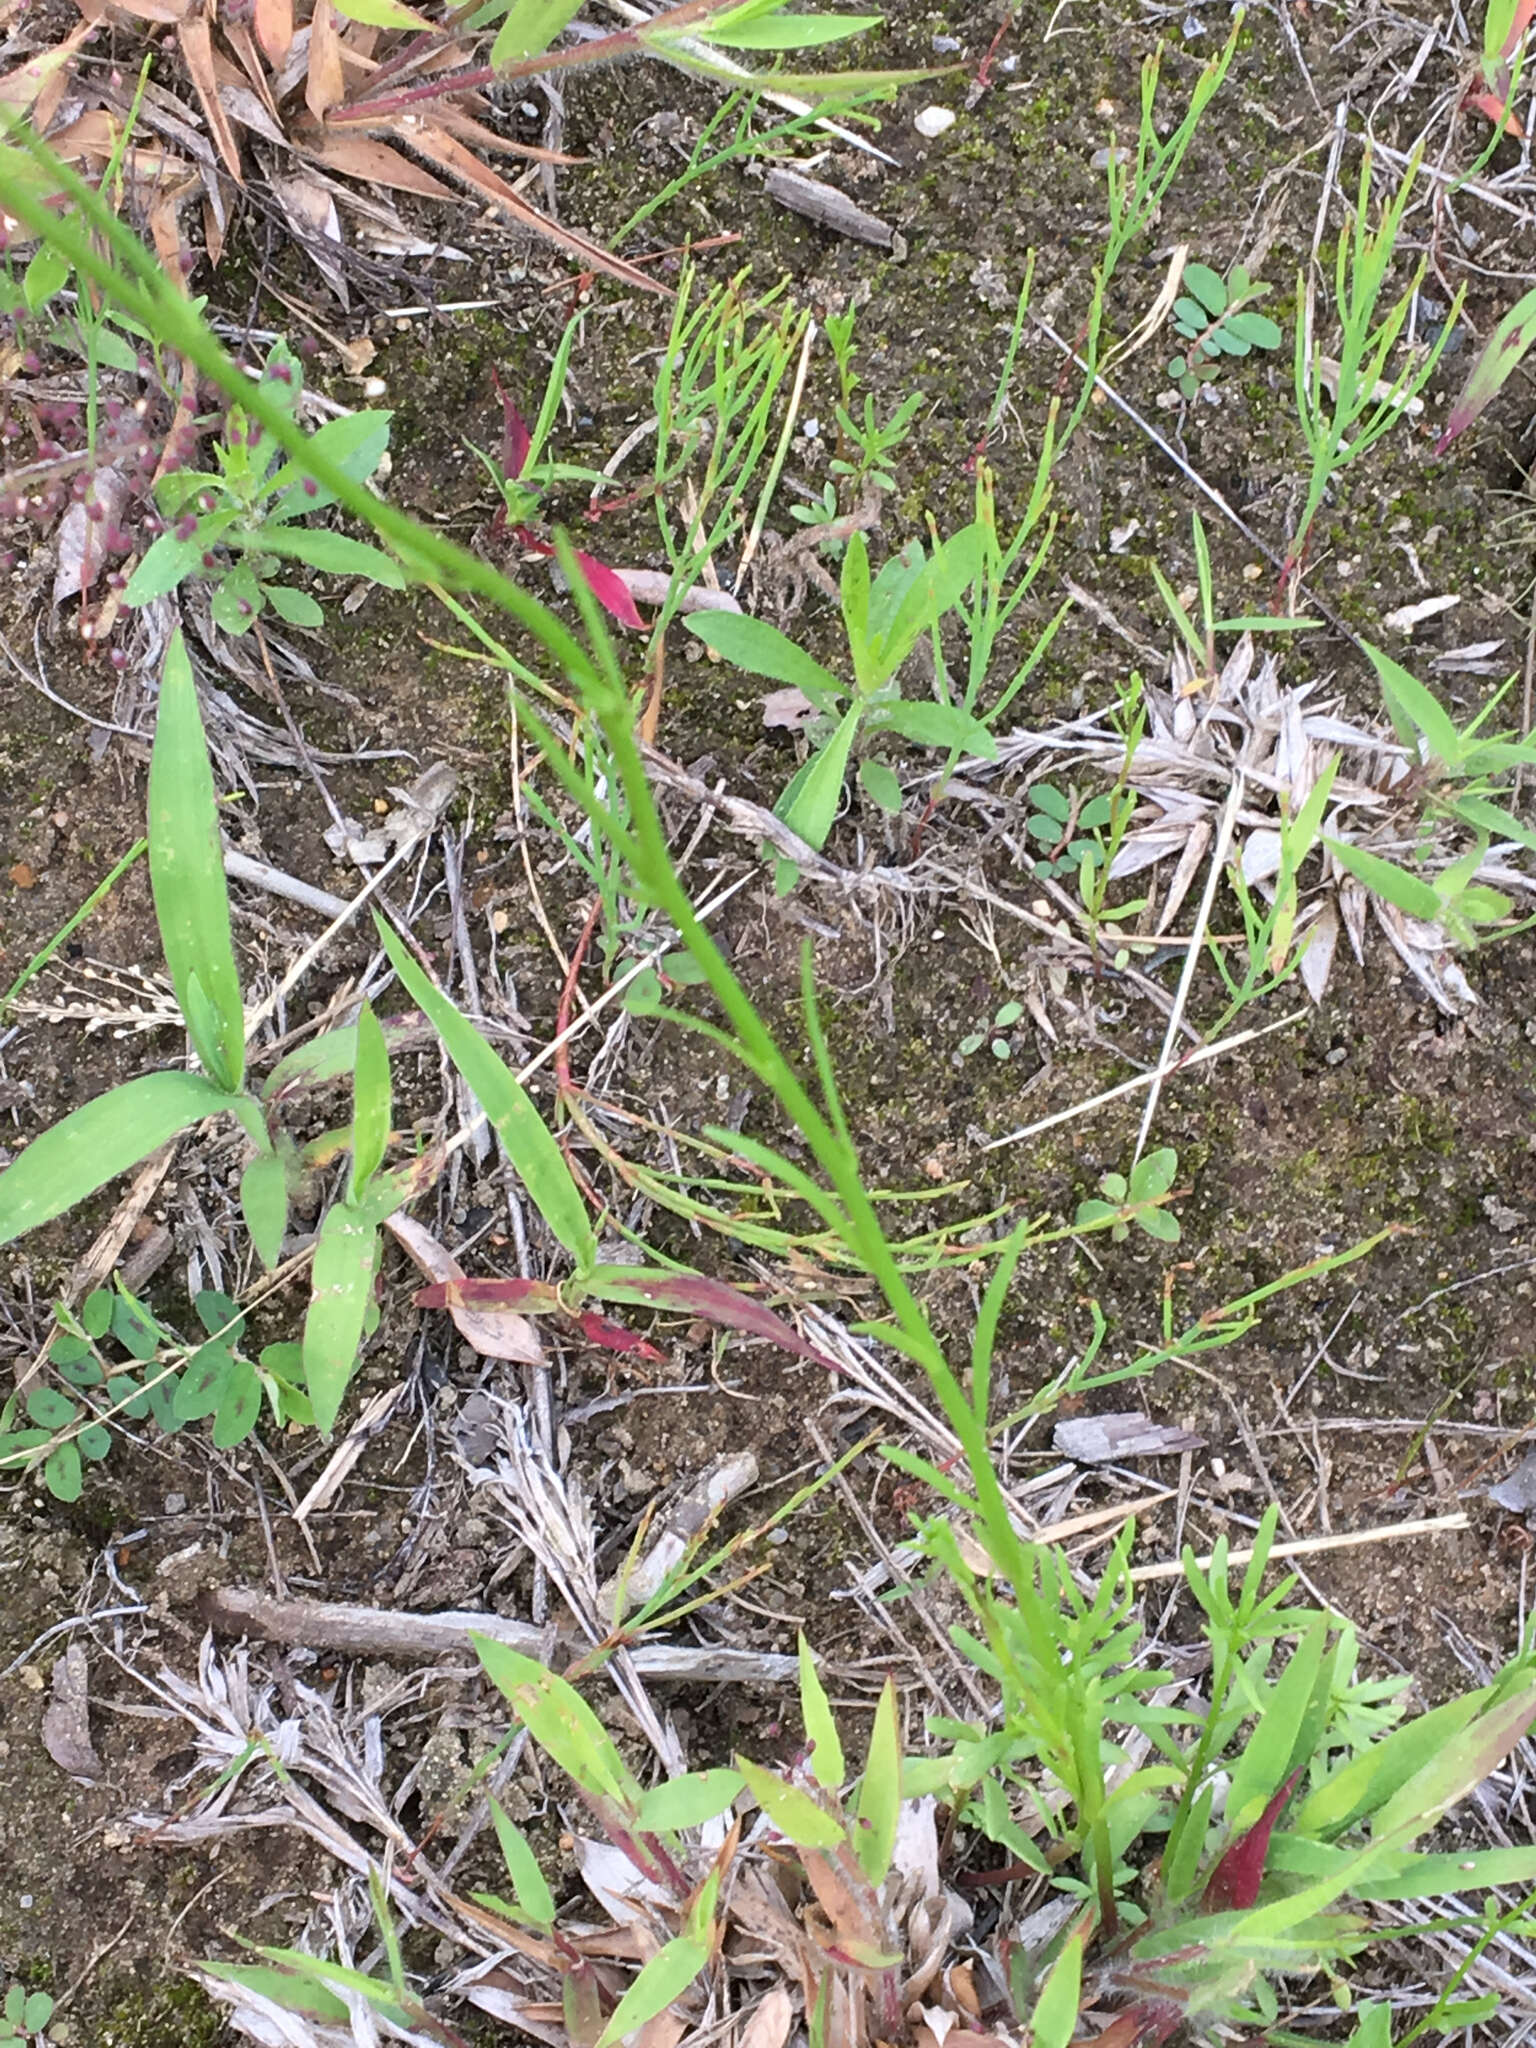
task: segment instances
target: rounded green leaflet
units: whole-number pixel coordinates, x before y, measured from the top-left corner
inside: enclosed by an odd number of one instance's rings
[[[55,1498],[66,1504],[79,1499],[83,1486],[83,1473],[81,1456],[77,1444],[71,1440],[59,1445],[44,1463],[43,1470],[44,1483]]]
[[[1229,304],[1228,290],[1220,275],[1208,266],[1200,263],[1188,263],[1183,270],[1182,283],[1208,313],[1219,316]]]
[[[237,1358],[231,1361],[231,1367],[222,1384],[215,1414],[212,1438],[215,1448],[228,1449],[243,1441],[251,1432],[259,1418],[261,1398],[261,1385],[256,1370],[247,1360]]]
[[[234,1354],[226,1341],[209,1340],[190,1356],[177,1380],[172,1398],[173,1411],[179,1421],[197,1420],[214,1413],[219,1404],[223,1389],[235,1366]]]
[[[69,1426],[77,1412],[77,1403],[61,1389],[48,1386],[39,1386],[31,1389],[26,1397],[26,1411],[31,1422],[36,1426],[52,1430]]]
[[[81,1430],[76,1440],[83,1458],[95,1462],[102,1460],[108,1455],[111,1447],[111,1432],[104,1423],[92,1423]]]
[[[1253,311],[1243,311],[1234,315],[1227,323],[1227,330],[1253,347],[1270,350],[1278,347],[1283,337],[1281,326],[1268,316]]]
[[[0,1177],[0,1246],[56,1218],[204,1118],[230,1107],[232,1097],[205,1077],[177,1070],[143,1075],[81,1106],[33,1139]]]

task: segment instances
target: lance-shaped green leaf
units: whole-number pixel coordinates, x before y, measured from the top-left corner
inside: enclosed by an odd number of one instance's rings
[[[1447,418],[1446,426],[1434,448],[1438,455],[1476,419],[1506,383],[1536,338],[1536,288],[1524,294],[1501,320],[1472,369]]]
[[[803,1791],[739,1755],[734,1760],[753,1796],[774,1828],[796,1847],[830,1852],[843,1844],[846,1838],[843,1825]]]
[[[647,1962],[619,2002],[599,2038],[596,2048],[606,2048],[643,2028],[647,2022],[670,2007],[700,1973],[708,1959],[708,1950],[691,1935],[680,1935],[669,1941]]]
[[[854,1845],[859,1864],[872,1884],[879,1886],[888,1874],[894,1853],[901,1803],[901,1754],[895,1681],[888,1676],[877,1706],[866,1765],[856,1798]]]
[[[354,1371],[370,1305],[379,1247],[377,1224],[346,1203],[334,1203],[324,1217],[314,1255],[311,1298],[306,1314],[302,1344],[305,1384],[318,1427],[326,1433],[333,1427],[347,1386]]]
[[[615,1802],[626,1817],[633,1816],[641,1801],[641,1789],[594,1712],[571,1684],[536,1661],[488,1638],[473,1634],[471,1643],[488,1675],[505,1696],[536,1742],[581,1788],[597,1799]]]
[[[148,786],[150,875],[157,921],[172,982],[197,1054],[208,1074],[226,1090],[239,1089],[244,1073],[244,1016],[232,938],[216,798],[194,680],[180,630],[173,635],[164,660]]]
[[[802,1716],[810,1750],[810,1770],[817,1783],[827,1790],[840,1789],[846,1773],[843,1751],[830,1704],[816,1668],[813,1654],[803,1634],[799,1637],[799,1675]]]
[[[0,1246],[57,1217],[120,1174],[135,1166],[178,1133],[221,1111],[237,1111],[243,1102],[201,1075],[168,1071],[143,1075],[88,1102],[36,1137],[0,1176]]]

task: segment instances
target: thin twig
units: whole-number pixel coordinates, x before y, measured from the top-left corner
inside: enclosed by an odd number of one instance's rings
[[[1467,1514],[1458,1512],[1444,1516],[1380,1526],[1362,1531],[1315,1537],[1272,1545],[1269,1554],[1271,1561],[1343,1550],[1369,1544],[1419,1536],[1449,1534],[1465,1531],[1471,1526]],[[1185,1574],[1183,1561],[1171,1560],[1131,1568],[1132,1583],[1147,1583],[1177,1579]],[[1229,1567],[1245,1564],[1253,1558],[1252,1548],[1230,1550],[1227,1560]],[[1209,1554],[1195,1560],[1198,1569],[1210,1569],[1214,1558]]]

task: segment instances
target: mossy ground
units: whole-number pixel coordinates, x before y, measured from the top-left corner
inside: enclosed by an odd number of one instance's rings
[[[1396,1498],[1450,1505],[1485,1451],[1449,1434],[1431,1471],[1398,1420],[1522,1424],[1532,1412],[1532,953],[1522,936],[1470,963],[1483,1004],[1464,1024],[1439,1020],[1383,955],[1339,966],[1325,1006],[1232,1060],[1169,1084],[1156,1131],[1180,1155],[1180,1248],[1099,1242],[1027,1262],[1000,1336],[999,1399],[1019,1400],[1083,1348],[1098,1299],[1115,1359],[1157,1340],[1166,1296],[1175,1325],[1386,1227],[1397,1232],[1366,1263],[1295,1288],[1232,1350],[1162,1371],[1128,1398],[1203,1429],[1226,1458],[1225,1499],[1239,1529],[1274,1487],[1306,1532],[1392,1518]],[[820,310],[859,298],[860,365],[879,405],[926,394],[878,546],[968,516],[971,457],[990,404],[1027,250],[1037,251],[1035,305],[1069,338],[1082,317],[1104,217],[1094,150],[1134,122],[1146,29],[1103,7],[1060,36],[1005,42],[1019,61],[937,144],[915,138],[910,94],[881,136],[901,163],[879,176],[842,151],[827,171],[903,231],[904,262],[826,235],[775,209],[751,177],[731,168],[652,222],[656,244],[734,231],[708,268],[794,288]],[[839,1080],[871,1181],[900,1190],[965,1180],[964,1196],[911,1212],[916,1225],[1022,1204],[1057,1222],[1128,1154],[1139,1110],[1119,1105],[1020,1148],[981,1153],[979,1142],[1089,1096],[1159,1055],[1161,1016],[1089,981],[1073,983],[1057,1043],[1024,1026],[1008,1063],[958,1047],[1035,969],[1022,926],[983,948],[956,899],[919,900],[905,944],[883,949],[846,903],[752,885],[721,924],[737,965],[794,1044],[795,955],[812,930]],[[0,1970],[82,1985],[64,2026],[100,2048],[203,2048],[215,2028],[173,1969],[231,1927],[285,1933],[317,1879],[297,1852],[184,1857],[121,1829],[125,1809],[159,1809],[187,1757],[178,1731],[113,1711],[141,1698],[97,1656],[103,1785],[65,1782],[37,1739],[50,1645],[0,1685]],[[141,1665],[194,1658],[190,1595],[208,1578],[266,1574],[251,1458],[213,1475],[194,1451],[122,1448],[74,1511],[17,1487],[0,1515],[0,1667],[101,1592],[105,1555],[148,1604],[126,1644]],[[316,666],[355,702],[296,692],[293,706],[317,744],[449,757],[462,771],[477,913],[502,920],[501,960],[536,1035],[552,1026],[559,980],[496,822],[513,798],[502,680],[430,644],[463,638],[428,599],[370,594],[355,613],[333,603]],[[1422,427],[1397,433],[1347,478],[1323,517],[1314,587],[1360,631],[1430,587],[1462,598],[1413,651],[1520,633],[1526,564],[1494,539],[1513,468],[1494,446],[1436,464]],[[469,443],[499,444],[493,369],[531,412],[570,297],[537,289],[521,256],[489,240],[443,295],[500,299],[498,310],[372,325],[395,419],[393,497],[463,539],[484,529],[494,505]],[[1316,180],[1299,153],[1327,132],[1276,26],[1257,14],[1183,173],[1118,283],[1111,316],[1127,332],[1155,294],[1172,244],[1222,268],[1251,247],[1261,191],[1274,200],[1265,268],[1283,313],[1312,241]],[[77,727],[40,696],[3,681],[4,855],[32,878],[0,884],[1,981],[11,977],[140,830],[143,762],[120,745],[95,762]],[[1133,424],[1106,406],[1093,410],[1061,478],[1062,527],[1052,568],[1019,631],[1035,631],[1070,574],[1143,640],[1167,642],[1149,567],[1192,581],[1191,490]],[[635,1404],[574,1448],[579,1470],[621,1459],[662,1486],[750,1436],[769,1486],[806,1465],[805,1416],[822,1391],[808,1368],[737,1346],[713,1380],[694,1349],[679,1354],[696,1391]],[[1497,1650],[1508,1646],[1519,1581],[1482,1529],[1450,1542],[1319,1560],[1314,1581],[1432,1690],[1455,1681],[1437,1611]],[[1273,546],[1282,547],[1304,464],[1286,355],[1231,366],[1215,404],[1168,412],[1161,340],[1116,368],[1113,381]],[[569,141],[590,160],[562,184],[566,215],[602,239],[671,168],[642,124],[661,109],[708,110],[704,95],[667,73],[635,69],[571,89]],[[597,465],[646,413],[665,311],[599,287],[576,354],[556,454]],[[789,739],[761,731],[754,685],[670,650],[660,744],[770,805],[793,766]],[[791,1525],[760,1606],[799,1621],[830,1656],[870,1654],[853,1607],[830,1600],[862,1541],[829,1496]],[[404,1435],[369,1449],[345,1513],[316,1518],[327,1592],[387,1601],[412,1478],[394,1470]],[[24,1024],[5,1054],[23,1132],[173,1048]],[[673,1034],[635,1030],[621,1079],[627,1098],[690,1130],[721,1116],[723,1062]],[[1110,697],[1131,656],[1083,616],[1067,625],[1015,712],[1032,725]],[[1027,492],[1046,406],[1072,383],[1056,350],[1031,330],[1020,356],[1008,426],[993,442],[1005,517]],[[313,789],[282,773],[244,829],[267,859],[338,889]],[[931,63],[934,34],[960,37],[972,68],[997,27],[993,14],[903,6],[872,61]],[[497,1561],[488,1534],[434,1528],[416,1605],[474,1598]],[[93,958],[157,964],[143,867],[124,881],[83,937]],[[1243,611],[1268,602],[1271,571],[1207,509],[1221,601]],[[775,1704],[721,1695],[692,1724],[701,1751],[774,1740]],[[58,1285],[88,1236],[77,1218],[8,1263],[21,1305]],[[1314,8],[1298,28],[1320,103],[1330,111],[1359,55],[1335,51],[1337,16]],[[908,858],[912,827],[856,806],[833,851]],[[419,1326],[400,1277],[362,1386],[392,1378]],[[1287,656],[1368,707],[1372,692],[1348,647],[1320,637]],[[605,523],[589,543],[616,562],[660,560],[644,506]],[[415,770],[408,760],[338,774],[337,799],[358,816]],[[564,946],[580,927],[582,882],[550,851],[540,876]],[[977,1274],[931,1282],[936,1317],[961,1359]],[[296,922],[262,904],[241,931],[256,960],[285,957]],[[54,683],[76,702],[104,700],[64,633],[48,647]],[[658,1246],[736,1272],[733,1251],[660,1218]],[[1211,38],[1168,51],[1164,91],[1179,106]],[[1443,52],[1394,116],[1405,138],[1445,82]],[[829,610],[816,597],[791,629],[825,659],[837,650]],[[605,1389],[604,1360],[569,1359],[565,1399]],[[800,438],[790,472],[819,488],[828,444]],[[365,962],[355,938],[336,947],[315,998]],[[803,415],[831,418],[831,371],[818,357]],[[1487,683],[1456,676],[1440,686],[1459,716],[1475,710]],[[866,1487],[887,1537],[905,1520],[871,1466]],[[1021,893],[1008,860],[971,843],[994,890]],[[920,95],[962,108],[965,78],[945,76]],[[286,1568],[313,1576],[280,1519],[275,1537]],[[705,859],[736,870],[742,843],[710,840]],[[973,281],[983,261],[1006,281],[1007,303]],[[1245,1021],[1266,1022],[1294,1005],[1286,990]],[[756,1097],[746,1127],[782,1139]],[[311,289],[291,251],[278,279]],[[1154,1548],[1172,1533],[1154,1513],[1142,1536]],[[1465,354],[1431,392],[1434,419]]]

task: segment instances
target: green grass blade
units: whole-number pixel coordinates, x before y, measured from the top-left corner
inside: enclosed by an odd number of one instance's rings
[[[802,1634],[799,1641],[799,1679],[803,1721],[810,1748],[810,1770],[817,1783],[829,1791],[840,1788],[846,1775],[844,1755],[830,1704],[816,1668],[812,1650]]]
[[[641,1788],[591,1707],[569,1682],[536,1661],[488,1638],[471,1634],[472,1644],[487,1674],[508,1701],[537,1744],[581,1788],[595,1799],[613,1802],[628,1817],[641,1805]]]
[[[195,685],[180,631],[173,636],[165,656],[149,778],[149,863],[155,911],[171,979],[197,1053],[206,1071],[222,1088],[239,1089],[244,1073],[244,1012],[232,940],[215,792]]]
[[[303,1330],[302,1357],[305,1383],[318,1428],[330,1432],[356,1364],[372,1292],[378,1246],[378,1226],[344,1203],[335,1203],[324,1216],[314,1256],[312,1293]]]
[[[557,1144],[526,1090],[477,1029],[429,979],[391,928],[376,915],[381,943],[409,996],[431,1022],[459,1073],[481,1104],[547,1226],[572,1258],[580,1276],[588,1276],[598,1261],[596,1239],[583,1197]]]
[[[856,1798],[854,1845],[859,1864],[872,1884],[881,1885],[889,1870],[894,1852],[901,1802],[901,1751],[895,1683],[888,1675],[876,1711],[866,1765]]]
[[[597,2048],[609,2048],[627,2036],[638,2033],[652,2018],[665,2011],[692,1983],[708,1961],[708,1949],[690,1935],[679,1935],[670,1940],[647,1962],[621,1998],[598,2039]]]
[[[138,1077],[81,1106],[35,1138],[0,1177],[0,1246],[58,1217],[111,1180],[143,1160],[171,1138],[205,1118],[235,1106],[229,1094],[201,1075],[165,1070]]]
[[[387,1148],[392,1116],[392,1100],[389,1058],[383,1032],[369,1004],[364,1001],[357,1020],[353,1091],[354,1100],[350,1202],[359,1203],[366,1187],[383,1162]]]

